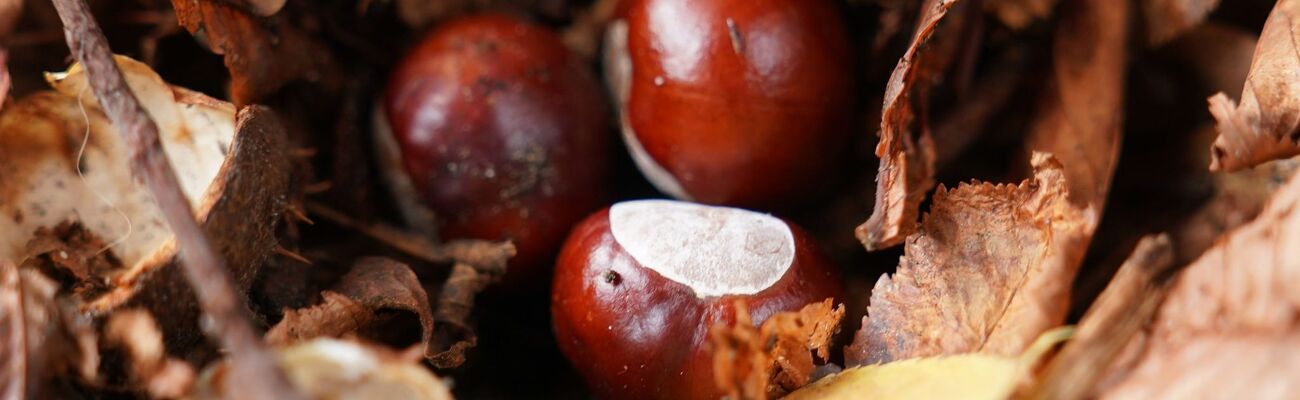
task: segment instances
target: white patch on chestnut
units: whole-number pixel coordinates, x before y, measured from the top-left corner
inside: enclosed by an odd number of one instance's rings
[[[711,206],[668,200],[642,200],[623,202],[611,206],[609,213],[610,230],[615,239],[637,262],[667,278],[690,287],[698,297],[755,294],[770,287],[782,278],[793,263],[795,252],[793,232],[785,222],[773,216],[736,208]]]

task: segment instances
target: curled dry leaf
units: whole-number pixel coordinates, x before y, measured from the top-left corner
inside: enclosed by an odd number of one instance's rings
[[[1154,46],[1165,43],[1192,28],[1201,24],[1214,9],[1218,7],[1219,0],[1139,0],[1146,31],[1146,38],[1148,43]]]
[[[1300,0],[1282,0],[1277,3],[1264,26],[1254,53],[1250,73],[1242,92],[1239,105],[1222,92],[1209,97],[1209,109],[1218,123],[1219,136],[1212,147],[1210,170],[1235,171],[1275,159],[1286,158],[1300,154]]]
[[[1062,17],[1054,35],[1052,73],[1042,94],[1026,140],[1026,148],[1034,152],[1050,152],[1065,166],[1064,175],[1072,201],[1100,212],[1103,208],[1118,158],[1120,147],[1128,17],[1128,2],[1079,1],[1062,4]],[[1085,247],[1091,234],[1090,230],[1080,246]]]
[[[1025,394],[1027,398],[1071,400],[1095,397],[1094,388],[1115,370],[1131,339],[1138,336],[1154,315],[1168,288],[1168,274],[1175,265],[1173,248],[1167,234],[1143,238],[1109,284],[1080,321],[1073,339],[1045,366],[1034,383]]]
[[[297,310],[286,310],[284,318],[266,334],[265,340],[273,344],[285,345],[322,336],[339,337],[357,332],[378,322],[376,313],[396,311],[413,314],[420,321],[423,341],[427,347],[433,336],[434,319],[427,295],[417,278],[407,265],[386,258],[370,257],[359,260],[332,291],[322,293],[323,302],[318,305]]]
[[[856,229],[855,234],[868,250],[878,250],[899,244],[914,231],[920,204],[926,193],[934,184],[934,149],[927,124],[917,111],[923,111],[927,98],[926,93],[934,75],[942,71],[955,48],[950,39],[948,44],[930,42],[940,28],[940,23],[960,0],[926,0],[922,6],[919,23],[911,43],[889,78],[885,93],[879,140],[875,152],[880,161],[877,176],[876,200],[870,218]]]
[[[26,269],[22,270],[7,261],[0,260],[0,336],[4,345],[0,350],[0,393],[5,398],[41,398],[42,385],[54,376],[70,376],[69,371],[87,382],[95,381],[99,362],[99,355],[92,323],[76,310],[75,302],[56,297],[58,285],[34,270]]]
[[[447,385],[419,362],[419,356],[411,353],[395,353],[384,348],[358,342],[326,338],[318,338],[277,350],[279,362],[292,384],[308,398],[349,400],[376,399],[448,400],[453,398]],[[202,373],[195,389],[194,398],[198,400],[225,399],[241,399],[241,393],[229,392],[239,387],[225,382],[229,376],[229,362],[220,362]]]
[[[831,339],[838,330],[845,311],[843,305],[834,308],[833,298],[807,305],[798,312],[782,312],[771,316],[759,327],[754,326],[744,302],[739,301],[735,303],[737,319],[734,325],[717,324],[709,329],[709,339],[712,346],[715,384],[731,399],[760,399],[780,397],[809,383],[815,367],[813,353],[823,363],[828,362]]]
[[[289,82],[298,79],[318,79],[326,75],[330,54],[326,48],[295,25],[290,17],[282,13],[269,18],[258,18],[231,2],[223,0],[171,0],[177,21],[193,35],[201,34],[211,51],[223,55],[231,76],[230,97],[236,105],[251,104],[276,91]],[[285,0],[247,0],[250,4],[263,3],[271,4]],[[255,11],[261,7],[251,7]]]
[[[158,329],[154,319],[147,312],[140,310],[122,310],[109,317],[104,329],[104,340],[111,345],[120,346],[130,359],[130,369],[132,377],[143,385],[146,392],[157,398],[181,398],[188,394],[194,382],[195,372],[189,364],[166,356],[162,333]]]
[[[1013,357],[983,354],[971,354],[904,360],[881,365],[858,366],[824,378],[791,394],[785,399],[798,400],[814,399],[818,400],[913,399],[1009,399],[1018,385],[1029,377],[1029,372],[1044,354],[1058,343],[1069,338],[1074,330],[1064,327],[1046,332],[1021,354]]]
[[[492,283],[500,279],[505,270],[503,263],[499,269],[493,270],[478,269],[457,261],[453,266],[452,272],[441,288],[434,313],[434,319],[438,323],[426,354],[434,365],[440,368],[452,368],[460,365],[465,361],[464,352],[477,345],[477,337],[469,321],[470,314],[473,309],[476,296]]]
[[[1295,175],[1277,193],[1256,219],[1224,237],[1176,278],[1152,325],[1152,330],[1145,349],[1132,372],[1120,383],[1102,395],[1108,398],[1289,398],[1300,389],[1300,354],[1295,351],[1300,342],[1300,331],[1296,324],[1300,309],[1300,236],[1300,175]]]
[[[176,242],[149,193],[131,177],[127,146],[91,96],[83,69],[78,63],[67,72],[50,76],[56,91],[35,93],[11,104],[0,115],[0,260],[20,260],[38,229],[53,227],[71,219],[80,222],[91,233],[108,242],[110,250],[123,267],[108,274],[110,290],[84,299],[83,311],[99,316],[128,303],[144,307],[159,316],[171,345],[195,344],[201,337],[197,325],[199,308],[178,264]],[[275,245],[274,230],[288,186],[289,161],[284,133],[276,117],[265,108],[251,107],[237,112],[232,105],[187,90],[168,86],[156,73],[140,63],[120,56],[117,60],[129,85],[160,129],[162,147],[171,160],[185,160],[172,165],[203,229],[224,258],[239,290],[246,289],[261,263]]]
[[[923,357],[969,353],[1019,355],[1041,333],[1062,323],[1068,306],[1070,286],[1098,218],[1095,208],[1078,208],[1070,202],[1062,165],[1049,154],[1037,153],[1033,156],[1034,178],[1018,185],[964,184],[950,191],[942,187],[936,192],[930,212],[923,221],[919,233],[908,238],[903,259],[892,277],[882,276],[873,289],[868,313],[852,345],[846,349],[846,362],[852,366]]]

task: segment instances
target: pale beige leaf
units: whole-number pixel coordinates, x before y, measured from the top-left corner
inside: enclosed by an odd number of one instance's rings
[[[1268,161],[1300,154],[1300,0],[1281,0],[1276,5],[1264,26],[1255,50],[1250,72],[1238,103],[1221,92],[1209,97],[1209,109],[1218,123],[1219,135],[1212,148],[1210,170],[1233,171],[1253,166]]]
[[[1202,23],[1210,13],[1218,6],[1219,0],[1144,0],[1137,2],[1140,4],[1146,29],[1147,41],[1152,45],[1159,45]]]

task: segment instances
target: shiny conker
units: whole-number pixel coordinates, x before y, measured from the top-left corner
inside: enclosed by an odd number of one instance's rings
[[[807,304],[831,297],[841,298],[841,287],[837,272],[804,231],[776,217],[752,211],[669,200],[638,200],[618,203],[587,218],[573,229],[559,256],[552,291],[552,316],[558,345],[597,396],[607,398],[717,399],[724,394],[715,386],[707,330],[716,323],[735,323],[735,302],[745,303],[756,325],[777,312],[796,311]]]
[[[835,5],[831,0],[628,0],[621,11],[626,18],[611,25],[606,37],[606,75],[619,101],[625,142],[642,173],[660,190],[682,200],[760,208],[783,208],[826,190],[830,180],[826,179],[843,155],[851,129],[853,73],[847,34]]]
[[[511,260],[507,281],[541,277],[569,229],[577,221],[603,204],[607,165],[608,109],[600,83],[586,62],[569,51],[555,33],[543,27],[505,15],[481,15],[444,23],[421,40],[392,72],[383,100],[383,117],[411,187],[436,217],[442,237],[514,241],[518,255]]]

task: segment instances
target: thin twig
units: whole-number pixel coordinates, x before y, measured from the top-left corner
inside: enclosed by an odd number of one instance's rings
[[[505,272],[507,259],[515,255],[516,250],[511,242],[494,242],[478,240],[455,240],[440,244],[430,240],[423,236],[405,231],[399,228],[379,223],[367,223],[358,221],[344,213],[322,204],[307,202],[305,207],[309,213],[331,223],[354,230],[397,251],[426,262],[438,264],[453,262],[462,262],[472,266],[483,273],[501,274]]]
[[[85,0],[52,0],[64,25],[65,38],[71,51],[86,69],[88,80],[95,96],[131,151],[131,167],[133,175],[142,180],[151,192],[169,227],[174,233],[180,249],[181,265],[195,292],[201,306],[211,322],[202,324],[206,332],[230,351],[235,365],[232,372],[239,376],[231,382],[241,382],[241,396],[257,399],[294,399],[302,397],[289,384],[283,373],[277,368],[255,332],[219,257],[214,251],[197,222],[168,159],[162,150],[157,126],[132,93],[114,60],[106,38],[94,20]]]

